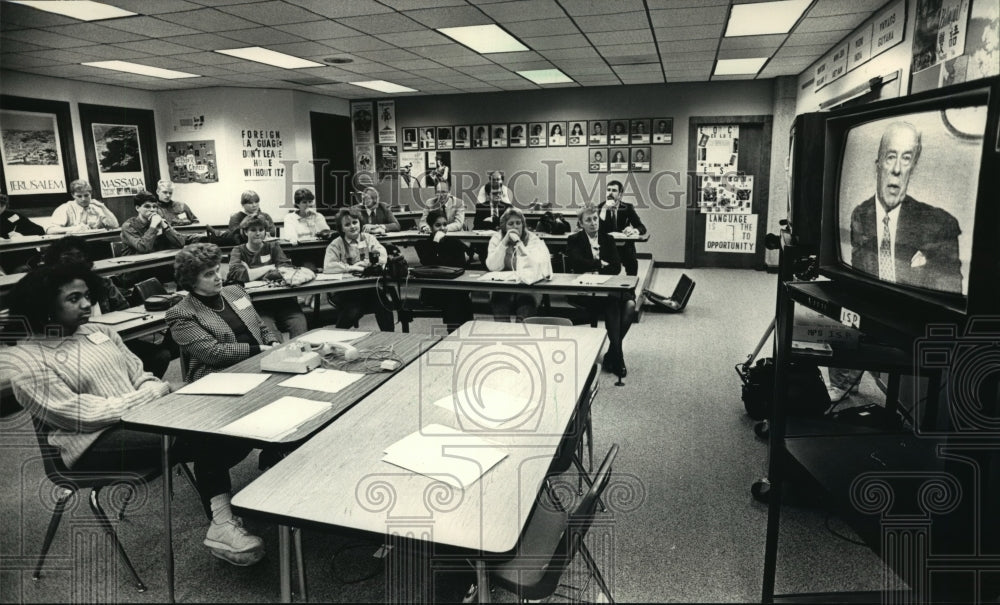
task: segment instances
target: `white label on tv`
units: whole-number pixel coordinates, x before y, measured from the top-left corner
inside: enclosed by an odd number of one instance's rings
[[[856,313],[842,306],[840,314],[840,322],[845,325],[853,328],[860,329],[860,316]]]

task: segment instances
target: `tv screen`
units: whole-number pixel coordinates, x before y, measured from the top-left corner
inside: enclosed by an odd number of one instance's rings
[[[839,235],[839,258],[843,265],[874,280],[925,291],[967,296],[980,171],[988,108],[983,104],[904,113],[855,124],[846,131],[838,178],[836,216]]]

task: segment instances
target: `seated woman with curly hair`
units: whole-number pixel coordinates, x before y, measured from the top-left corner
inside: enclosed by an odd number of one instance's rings
[[[185,380],[190,382],[251,357],[279,342],[281,338],[269,329],[256,311],[241,285],[224,286],[220,271],[221,251],[215,244],[193,244],[185,247],[177,255],[174,262],[175,276],[178,287],[189,290],[189,296],[167,311],[166,318],[173,338],[181,348]]]
[[[102,296],[102,281],[84,264],[74,263],[42,267],[21,279],[7,297],[11,315],[26,319],[32,334],[14,346],[0,349],[0,366],[9,377],[17,401],[46,429],[48,443],[59,450],[63,463],[75,472],[129,472],[161,465],[161,436],[123,428],[120,421],[126,411],[169,394],[171,385],[144,371],[141,361],[126,348],[118,334],[108,326],[89,324],[94,302]],[[231,484],[228,470],[246,457],[251,448],[226,437],[185,436],[177,438],[170,449],[172,461],[193,461],[197,488],[211,520],[204,542],[212,554],[238,566],[252,565],[264,557],[264,546],[261,538],[248,534],[230,508]]]

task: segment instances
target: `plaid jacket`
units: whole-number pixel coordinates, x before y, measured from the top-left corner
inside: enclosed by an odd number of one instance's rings
[[[249,344],[237,342],[235,334],[226,322],[215,312],[192,295],[188,295],[179,303],[167,311],[166,319],[173,337],[181,349],[184,373],[187,382],[192,382],[210,373],[224,369],[257,354]],[[222,288],[222,295],[261,345],[281,340],[268,329],[252,305],[240,309],[232,303],[248,296],[241,286],[233,285]]]

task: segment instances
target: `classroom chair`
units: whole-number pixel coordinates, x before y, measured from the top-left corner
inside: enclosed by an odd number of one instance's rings
[[[521,537],[513,559],[490,567],[495,584],[516,594],[520,600],[535,600],[547,598],[554,594],[566,569],[579,553],[591,574],[609,603],[615,603],[610,590],[585,543],[585,539],[596,515],[598,502],[609,482],[613,463],[620,447],[615,443],[610,449],[593,479],[589,490],[572,512],[551,509],[537,501]],[[489,590],[486,586],[478,590]]]
[[[599,370],[596,363],[589,376],[582,395],[575,410],[568,429],[561,441],[555,457],[548,470],[545,485],[546,490],[554,501],[558,501],[558,496],[549,479],[553,476],[563,474],[575,466],[578,472],[577,487],[577,495],[583,495],[582,486],[583,482],[591,483],[587,472],[592,469],[593,453],[592,430],[592,405],[599,391],[600,381],[596,379]],[[588,449],[590,462],[586,470],[583,465],[583,450],[585,441]]]
[[[110,244],[110,248],[112,257],[119,257],[123,255],[126,250],[126,247],[124,243],[119,241],[119,242],[112,241]]]

